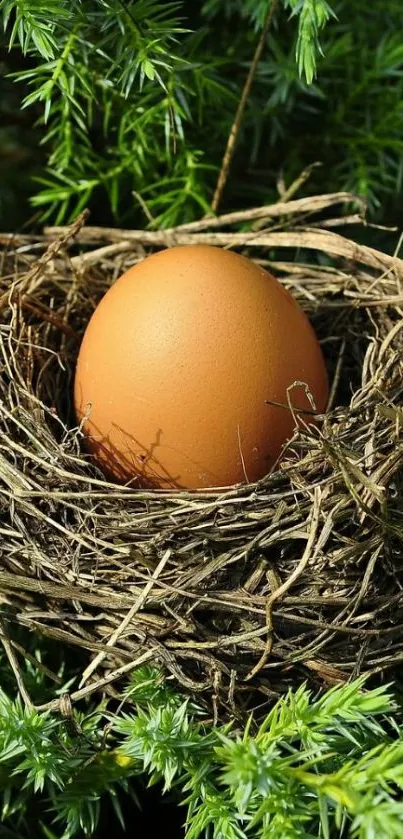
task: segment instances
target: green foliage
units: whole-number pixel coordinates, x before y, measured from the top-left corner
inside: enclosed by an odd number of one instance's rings
[[[311,83],[316,73],[317,56],[323,54],[319,39],[319,33],[326,25],[329,20],[336,17],[334,11],[326,0],[282,0],[283,8],[290,12],[290,16],[296,18],[298,22],[296,45],[296,56],[300,77],[304,76],[307,82]],[[251,23],[257,32],[263,26],[271,4],[270,0],[205,0],[204,7],[204,12],[209,18],[222,14],[228,19],[239,17]]]
[[[188,704],[175,697],[158,707],[150,706],[116,720],[115,729],[124,738],[117,752],[141,763],[153,781],[163,779],[166,789],[173,785],[184,792],[187,806],[187,839],[194,839],[206,832],[217,839],[244,839],[248,836],[267,839],[327,836],[336,836],[342,824],[351,823],[351,836],[363,839],[401,837],[403,826],[403,805],[395,794],[395,786],[401,789],[403,782],[403,743],[387,735],[382,717],[392,709],[391,699],[384,688],[361,693],[362,681],[353,684],[332,689],[316,700],[304,686],[292,692],[274,706],[256,733],[249,726],[243,732],[224,728],[205,730],[203,723],[197,723]]]
[[[58,51],[58,45],[55,36],[56,27],[65,23],[69,17],[67,0],[63,2],[56,0],[45,0],[45,2],[33,0],[1,0],[0,9],[3,14],[4,29],[9,29],[9,49],[13,46],[17,38],[24,55],[34,50],[44,59],[54,58]]]
[[[117,795],[118,789],[128,790],[128,769],[117,762],[104,746],[100,711],[84,716],[76,715],[73,726],[60,717],[24,708],[18,699],[13,701],[0,691],[0,791],[2,795],[1,817],[2,823],[20,825],[28,824],[33,797],[40,792],[42,803],[52,815],[52,824],[62,824],[63,839],[82,833],[92,835],[99,820],[101,794],[109,793],[112,797],[117,815],[121,817]]]
[[[354,839],[398,839],[403,833],[403,740],[397,721],[398,710],[387,688],[366,690],[363,680],[334,688],[315,698],[303,685],[277,702],[257,729],[251,719],[243,731],[236,724],[214,727],[206,722],[198,705],[176,694],[158,671],[144,666],[132,676],[117,714],[104,706],[90,707],[68,719],[23,708],[22,703],[0,692],[0,793],[2,797],[2,821],[7,835],[27,835],[33,831],[32,816],[36,806],[40,815],[42,836],[61,839],[93,835],[99,823],[103,797],[108,796],[113,803],[116,817],[123,824],[119,790],[132,794],[134,811],[130,824],[135,826],[137,802],[133,781],[144,778],[170,792],[186,810],[186,839],[205,837],[213,839],[306,839],[350,836]]]
[[[23,112],[37,133],[9,126],[19,105],[6,80],[0,105],[1,139],[7,152],[0,178],[0,212],[9,219],[16,177],[20,174],[19,188],[24,195],[28,191],[26,167],[19,164],[25,158],[36,183],[30,185],[34,210],[40,220],[68,221],[87,204],[93,211],[93,222],[166,226],[192,220],[208,211],[227,138],[257,39],[270,7],[269,0],[206,0],[198,5],[188,0],[162,3],[155,0],[0,0],[0,15],[3,20],[3,74],[16,82],[15,90],[20,90]],[[229,208],[274,199],[276,177],[282,169],[288,182],[315,160],[323,161],[324,171],[316,170],[309,187],[312,191],[348,188],[365,196],[374,210],[387,197],[401,192],[403,143],[400,130],[403,89],[402,7],[400,0],[375,0],[364,8],[360,0],[280,0],[248,102],[225,198]],[[43,168],[38,172],[38,152],[42,156]]]
[[[325,0],[285,0],[285,4],[286,8],[290,8],[292,16],[299,15],[299,21],[296,51],[296,55],[300,76],[304,75],[309,85],[316,74],[316,59],[318,53],[323,54],[320,44],[319,37],[319,33],[325,26],[331,17],[335,17],[333,10]]]

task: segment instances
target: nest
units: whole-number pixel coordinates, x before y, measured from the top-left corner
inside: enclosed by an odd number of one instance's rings
[[[214,716],[242,715],[251,708],[263,707],[280,692],[302,680],[326,687],[360,673],[387,674],[403,660],[402,515],[403,261],[350,240],[333,229],[363,222],[362,208],[351,210],[355,197],[344,193],[294,200],[185,225],[169,231],[128,231],[88,227],[83,215],[69,228],[47,228],[41,237],[1,235],[1,427],[0,468],[2,641],[24,693],[18,659],[23,650],[15,639],[16,625],[61,645],[81,648],[86,663],[70,694],[73,702],[97,691],[117,694],[128,673],[147,661],[162,667],[183,691],[196,694]],[[236,248],[273,270],[310,316],[323,346],[332,383],[329,407],[317,428],[299,426],[279,467],[257,484],[232,487],[223,493],[144,490],[110,484],[81,450],[81,434],[71,410],[71,384],[81,336],[92,311],[110,283],[153,248],[199,241]],[[46,707],[57,707],[57,697]]]

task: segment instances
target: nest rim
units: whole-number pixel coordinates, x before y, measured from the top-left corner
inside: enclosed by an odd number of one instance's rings
[[[3,372],[1,409],[6,438],[0,454],[0,473],[6,518],[0,575],[3,591],[3,635],[12,650],[15,624],[85,651],[90,659],[71,695],[74,702],[98,692],[113,692],[130,671],[147,662],[157,662],[185,692],[197,693],[210,713],[241,716],[300,681],[329,686],[363,672],[382,676],[402,659],[403,644],[398,637],[403,618],[400,571],[400,515],[396,509],[403,458],[400,423],[401,371],[403,262],[334,233],[335,219],[324,219],[315,228],[314,215],[341,206],[338,224],[358,223],[357,215],[345,215],[355,197],[342,193],[302,199],[182,226],[174,231],[110,231],[87,227],[85,213],[69,228],[46,229],[42,237],[3,237],[1,311]],[[134,258],[142,259],[147,249],[202,237],[212,243],[250,250],[299,293],[310,313],[327,323],[348,310],[352,334],[365,322],[369,335],[359,338],[357,385],[347,405],[336,403],[346,355],[334,357],[330,407],[317,428],[300,427],[279,468],[254,484],[194,490],[128,488],[107,481],[80,451],[80,429],[68,427],[53,403],[79,326],[83,326],[94,297]],[[334,254],[311,265],[295,260],[279,261],[277,249],[287,247]],[[265,229],[222,233],[226,225],[254,224],[265,221]],[[40,368],[44,360],[55,381],[51,386]],[[351,370],[357,351],[351,338]],[[57,707],[58,699],[52,699],[45,707]]]

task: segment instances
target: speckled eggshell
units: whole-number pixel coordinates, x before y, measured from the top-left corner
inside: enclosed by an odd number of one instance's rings
[[[324,410],[328,393],[328,382],[322,352],[311,325],[298,304],[273,276],[245,257],[217,247],[192,245],[173,247],[151,255],[122,275],[102,298],[87,326],[79,353],[76,372],[74,396],[78,420],[82,423],[87,446],[107,475],[118,481],[138,480],[140,485],[159,488],[188,488],[221,487],[259,479],[269,472],[296,426],[290,408],[267,405],[267,400],[287,404],[287,389],[297,381],[307,384],[319,412]],[[298,385],[289,392],[294,407],[312,410],[304,388]]]

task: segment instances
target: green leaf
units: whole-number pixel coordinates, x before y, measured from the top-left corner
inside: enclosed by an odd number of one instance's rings
[[[319,38],[319,34],[331,18],[336,19],[335,13],[326,0],[284,0],[285,7],[291,9],[291,16],[298,16],[298,32],[296,48],[296,57],[300,76],[304,75],[307,83],[311,84],[316,74],[318,54],[323,56]]]

